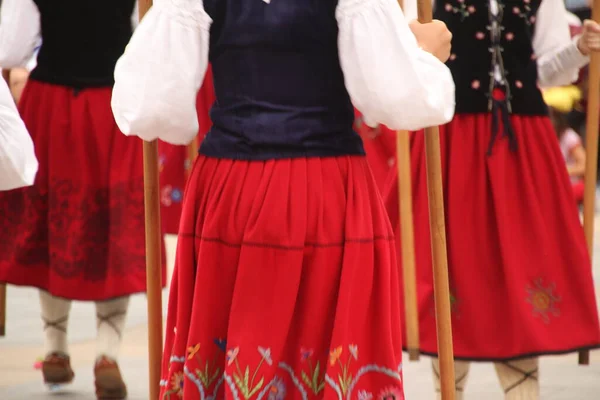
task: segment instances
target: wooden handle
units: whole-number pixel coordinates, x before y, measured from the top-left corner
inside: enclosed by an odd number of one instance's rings
[[[186,181],[188,180],[195,160],[198,154],[199,145],[198,144],[198,137],[196,136],[192,142],[187,146],[187,158],[188,162],[186,166]]]
[[[586,121],[586,164],[584,182],[584,214],[583,223],[585,235],[590,257],[593,262],[594,242],[594,221],[596,194],[597,168],[598,166],[598,147],[600,95],[600,54],[596,52],[591,54],[591,59],[589,67],[587,120]],[[592,19],[598,23],[600,20],[600,0],[595,0],[592,12]],[[579,365],[589,365],[589,350],[584,350],[579,352]]]
[[[149,383],[149,400],[159,400],[161,365],[163,345],[162,327],[162,269],[161,246],[160,212],[158,141],[143,142],[144,185],[145,219],[146,262],[148,315]],[[139,15],[140,21],[152,5],[152,0],[139,0]]]
[[[414,226],[412,202],[412,186],[410,155],[410,137],[408,131],[398,131],[396,135],[397,139],[397,159],[398,181],[399,208],[402,250],[401,255],[402,262],[401,267],[403,278],[405,313],[406,343],[410,361],[418,361],[420,352],[416,273],[414,238]]]
[[[451,311],[446,244],[445,222],[442,179],[441,154],[439,130],[436,126],[425,130],[425,134],[427,177],[432,255],[436,318],[441,391],[442,400],[455,400],[455,379],[452,340]],[[431,0],[418,0],[418,12],[419,22],[427,23],[432,21],[432,7]]]
[[[0,337],[4,337],[6,334],[6,296],[7,288],[6,284],[0,284]]]

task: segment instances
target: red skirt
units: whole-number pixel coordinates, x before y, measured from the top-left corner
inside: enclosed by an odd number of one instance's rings
[[[186,177],[191,168],[193,161],[187,147],[174,145],[159,141],[160,179],[161,221],[163,231],[168,234],[177,234],[178,232],[182,208],[183,193],[186,182]],[[197,96],[197,110],[199,125],[199,133],[196,139],[197,143],[201,143],[204,137],[211,127],[209,112],[215,100],[215,96],[211,68],[208,68],[204,82]]]
[[[0,281],[11,284],[38,287],[56,296],[77,300],[103,300],[144,291],[146,287],[142,150],[141,141],[134,137],[126,137],[120,133],[114,121],[110,105],[111,88],[85,89],[77,93],[72,89],[31,80],[24,89],[19,108],[23,119],[32,137],[40,167],[33,186],[0,194]]]
[[[396,261],[391,227],[364,157],[314,158],[257,162],[222,160],[200,156],[196,162],[185,195],[174,276],[169,303],[161,399],[240,399],[327,398],[403,399],[401,364],[401,332]]]
[[[545,354],[556,354],[596,347],[600,344],[600,332],[590,260],[570,183],[555,133],[548,118],[511,116],[518,147],[511,151],[508,139],[500,133],[488,157],[487,153],[491,138],[491,115],[459,115],[449,124],[440,128],[449,269],[452,300],[454,350],[456,358],[470,360],[501,360]],[[424,142],[423,132],[414,133],[411,144],[414,212],[421,351],[426,354],[437,354]],[[398,197],[396,172],[393,168],[383,195],[390,218],[398,230]]]

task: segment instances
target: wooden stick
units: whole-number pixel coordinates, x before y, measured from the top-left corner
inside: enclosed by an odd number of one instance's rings
[[[600,54],[594,51],[591,55],[591,60],[589,65],[587,118],[586,125],[586,164],[584,180],[584,212],[583,225],[590,257],[593,263],[594,245],[594,224],[598,157],[600,97]],[[592,10],[592,19],[597,22],[600,22],[600,0],[595,0]],[[589,365],[589,350],[583,350],[579,352],[579,365]]]
[[[426,161],[430,224],[435,302],[441,393],[442,400],[455,400],[455,379],[453,353],[450,294],[446,246],[446,239],[442,175],[440,139],[438,126],[425,129]],[[432,21],[432,5],[431,0],[418,0],[418,17],[420,23],[427,23]]]
[[[6,321],[7,307],[6,300],[7,298],[6,294],[7,290],[7,285],[3,283],[4,284],[0,284],[0,337],[4,337],[6,334]]]
[[[193,165],[194,162],[198,154],[198,147],[199,149],[198,141],[198,137],[196,136],[192,142],[187,146],[187,158],[188,162],[186,166],[187,167],[185,172],[186,178],[186,183],[189,178]]]
[[[414,224],[413,219],[410,154],[410,137],[408,131],[397,131],[397,159],[398,181],[399,208],[402,250],[402,267],[404,290],[406,341],[410,361],[418,361],[420,352],[417,292],[414,239]]]
[[[7,295],[6,297],[7,290],[7,286],[3,282],[0,286],[0,337],[4,337],[6,334],[6,326],[7,304]],[[13,93],[10,89],[10,69],[2,69],[2,77],[6,82],[8,86],[9,92]]]
[[[160,390],[160,378],[163,343],[162,330],[162,275],[161,248],[160,213],[158,141],[143,142],[144,184],[145,214],[145,226],[147,281],[148,322],[149,376],[149,400],[159,400]],[[152,0],[139,0],[139,15],[140,21],[152,5]]]
[[[402,250],[402,264],[398,266],[402,271],[403,279],[405,314],[406,336],[407,349],[409,354],[409,360],[418,362],[420,353],[418,309],[414,241],[414,226],[412,202],[412,183],[410,159],[410,137],[408,131],[400,131],[396,132],[397,140],[397,147],[398,195]],[[404,8],[404,0],[398,0],[399,7]]]

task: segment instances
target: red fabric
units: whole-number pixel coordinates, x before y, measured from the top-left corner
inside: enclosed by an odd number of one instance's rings
[[[584,181],[577,181],[579,182],[572,183],[572,188],[576,203],[579,205],[583,203],[584,197],[584,187],[585,189]]]
[[[177,234],[179,226],[184,189],[186,182],[186,172],[193,161],[189,159],[190,155],[186,146],[179,146],[173,145],[163,142],[159,142],[160,179],[161,221],[164,232],[168,234]],[[200,144],[206,134],[210,129],[211,123],[209,112],[215,100],[215,96],[212,78],[212,71],[210,67],[207,71],[203,85],[198,93],[197,102],[197,109],[199,125],[199,133],[196,139]]]
[[[204,398],[231,399],[246,398],[298,399],[303,392],[310,399],[356,398],[364,390],[364,398],[383,399],[403,399],[401,375],[401,330],[398,291],[398,280],[391,227],[364,157],[314,158],[255,162],[224,160],[199,156],[186,191],[167,321],[161,399],[179,399],[192,400]]]
[[[32,81],[28,82],[21,99],[20,111],[34,142],[37,157],[40,165],[34,186],[0,194],[0,281],[18,285],[33,286],[49,291],[52,295],[78,300],[103,300],[144,291],[146,287],[142,150],[141,141],[134,137],[126,137],[118,131],[110,106],[111,88],[85,89],[78,93],[69,88]]]
[[[600,345],[600,331],[589,257],[577,210],[573,205],[573,194],[555,134],[548,118],[511,116],[518,143],[517,151],[510,151],[508,139],[499,136],[490,156],[486,155],[491,135],[491,115],[459,115],[448,125],[440,128],[447,237],[447,245],[453,313],[454,352],[457,358],[477,360],[498,360],[536,354],[568,352],[579,348],[594,347]],[[413,134],[411,143],[414,221],[415,232],[421,350],[426,353],[437,354],[435,323],[424,142],[424,133]],[[388,213],[399,237],[398,195],[395,169],[391,169],[383,195]],[[379,159],[368,158],[371,164],[387,162]]]

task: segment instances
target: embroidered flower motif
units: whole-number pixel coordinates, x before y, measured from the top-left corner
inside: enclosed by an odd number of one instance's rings
[[[354,344],[350,344],[352,345],[349,345],[349,351],[354,359],[357,360],[358,358],[358,346]]]
[[[165,185],[161,190],[161,204],[168,207],[172,205],[172,199],[171,195],[172,191],[172,186],[170,185]]]
[[[523,87],[523,83],[521,81],[517,80],[516,82],[515,80],[515,86],[520,89]]]
[[[229,367],[235,361],[239,353],[239,347],[237,347],[233,349],[230,349],[227,353],[226,357],[228,365]]]
[[[269,348],[264,348],[259,346],[258,349],[258,351],[261,355],[266,363],[271,366],[273,363],[271,355],[271,349]]]
[[[472,80],[471,87],[476,90],[480,88],[480,81],[478,80],[474,80],[473,82]]]
[[[453,54],[450,55],[449,60],[452,61],[456,60],[457,56],[457,55],[453,53]]]
[[[505,38],[506,36],[506,40],[511,41],[514,39],[514,33],[510,32],[509,32],[507,34],[506,32]]]
[[[268,400],[282,400],[285,398],[286,394],[286,387],[284,383],[279,377],[275,377],[270,387],[268,395]]]
[[[483,40],[485,38],[485,34],[483,32],[479,31],[478,33],[477,31],[475,37],[479,40]]]
[[[465,4],[465,0],[458,0],[459,5],[456,7],[450,3],[446,3],[444,7],[447,12],[451,12],[460,16],[460,20],[463,21],[475,12],[476,8],[472,5],[468,6]]]
[[[368,392],[364,390],[362,390],[358,392],[358,400],[372,400],[373,398],[373,394]]]
[[[179,203],[182,201],[183,195],[181,190],[177,188],[174,188],[171,193],[171,198],[175,203]]]
[[[301,348],[301,352],[300,350],[301,355],[301,359],[304,361],[311,357],[312,356],[314,352],[313,349],[311,349]]]
[[[340,346],[330,351],[329,357],[330,363],[331,366],[335,365],[335,364],[339,359],[342,353],[342,347]]]
[[[560,297],[554,294],[556,287],[555,283],[544,287],[543,278],[539,278],[534,281],[534,285],[527,288],[528,296],[527,300],[533,307],[534,316],[539,316],[544,323],[548,324],[550,321],[550,316],[560,316],[560,311],[557,306],[557,303],[561,301]]]
[[[518,7],[517,6],[513,7],[513,13],[518,16],[529,26],[535,22],[535,16],[531,15],[532,11],[529,1],[524,1],[523,4],[524,4],[522,8]]]
[[[385,389],[378,395],[378,400],[404,400],[404,396],[403,392],[400,388],[396,387],[390,387]]]
[[[198,352],[200,348],[200,344],[195,344],[197,345],[188,347],[187,351],[188,355],[187,359],[189,360],[193,359]]]
[[[218,338],[213,340],[214,343],[221,351],[226,352],[226,347],[227,343],[225,339]]]
[[[172,376],[171,381],[171,388],[170,392],[177,395],[177,396],[181,398],[183,397],[184,377],[183,372],[177,372]]]

